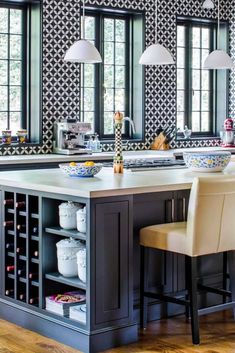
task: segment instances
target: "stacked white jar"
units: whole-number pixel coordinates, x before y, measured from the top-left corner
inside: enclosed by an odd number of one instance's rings
[[[77,277],[78,275],[77,257],[76,255],[80,249],[84,249],[85,245],[80,241],[71,238],[69,239],[64,239],[60,241],[56,244],[57,248],[57,252],[58,268],[59,273],[65,277]]]

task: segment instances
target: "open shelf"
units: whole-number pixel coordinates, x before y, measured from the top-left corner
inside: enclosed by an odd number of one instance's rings
[[[31,218],[35,219],[39,219],[39,214],[35,213],[31,213],[30,216]]]
[[[63,229],[60,227],[52,227],[48,228],[48,227],[44,229],[47,233],[64,236],[65,237],[72,237],[76,239],[83,240],[85,241],[86,239],[86,234],[78,232],[77,230],[67,230]]]
[[[31,240],[35,241],[39,241],[39,236],[31,235]]]
[[[26,211],[19,211],[19,215],[24,217],[27,216],[27,215]]]
[[[9,235],[13,235],[14,237],[15,233],[14,230],[7,230],[7,234]]]
[[[7,211],[9,214],[15,214],[15,210],[13,209],[8,208]]]
[[[61,283],[72,286],[77,288],[86,290],[86,284],[81,281],[78,277],[67,278],[59,274],[58,272],[54,272],[54,273],[45,274],[45,278],[53,281]]]

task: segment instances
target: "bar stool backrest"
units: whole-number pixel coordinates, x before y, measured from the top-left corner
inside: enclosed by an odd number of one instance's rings
[[[219,176],[212,175],[214,176],[208,176],[198,177],[194,179],[191,191],[188,210],[187,229],[187,252],[193,256],[197,256],[215,253],[232,250],[235,250],[235,177],[223,175]]]

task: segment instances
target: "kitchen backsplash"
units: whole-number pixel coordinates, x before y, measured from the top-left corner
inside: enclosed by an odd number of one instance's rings
[[[42,145],[19,147],[5,147],[1,149],[0,154],[8,155],[13,154],[27,154],[50,153],[52,149],[53,123],[66,117],[75,118],[79,115],[80,104],[79,100],[80,72],[79,65],[64,62],[63,58],[66,50],[79,36],[80,30],[80,0],[43,0],[43,98]],[[135,150],[148,149],[156,133],[156,128],[167,125],[175,128],[176,106],[176,67],[164,67],[146,67],[145,96],[145,143],[129,143],[129,149]],[[202,0],[159,0],[159,19],[158,23],[159,29],[159,41],[169,48],[173,55],[176,56],[176,15],[217,18],[217,8],[213,11],[202,10]],[[155,10],[154,0],[87,0],[86,4],[91,5],[95,4],[104,6],[142,10],[146,11],[146,46],[154,42]],[[230,21],[230,53],[235,61],[235,0],[229,1],[225,0],[221,2],[222,12],[222,19]],[[172,141],[172,147],[184,147],[215,146],[219,144],[218,139],[205,139],[201,140],[181,141]],[[229,112],[231,117],[235,117],[235,74],[233,70],[230,74],[229,87]],[[108,151],[113,149],[113,144],[103,144],[103,150]]]

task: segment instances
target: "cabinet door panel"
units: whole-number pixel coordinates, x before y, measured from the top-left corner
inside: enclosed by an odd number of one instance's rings
[[[130,295],[129,291],[129,254],[130,244],[129,215],[129,205],[128,201],[121,201],[99,204],[96,205],[95,230],[95,294],[96,301],[95,310],[95,324],[128,318],[129,314],[129,299]]]

